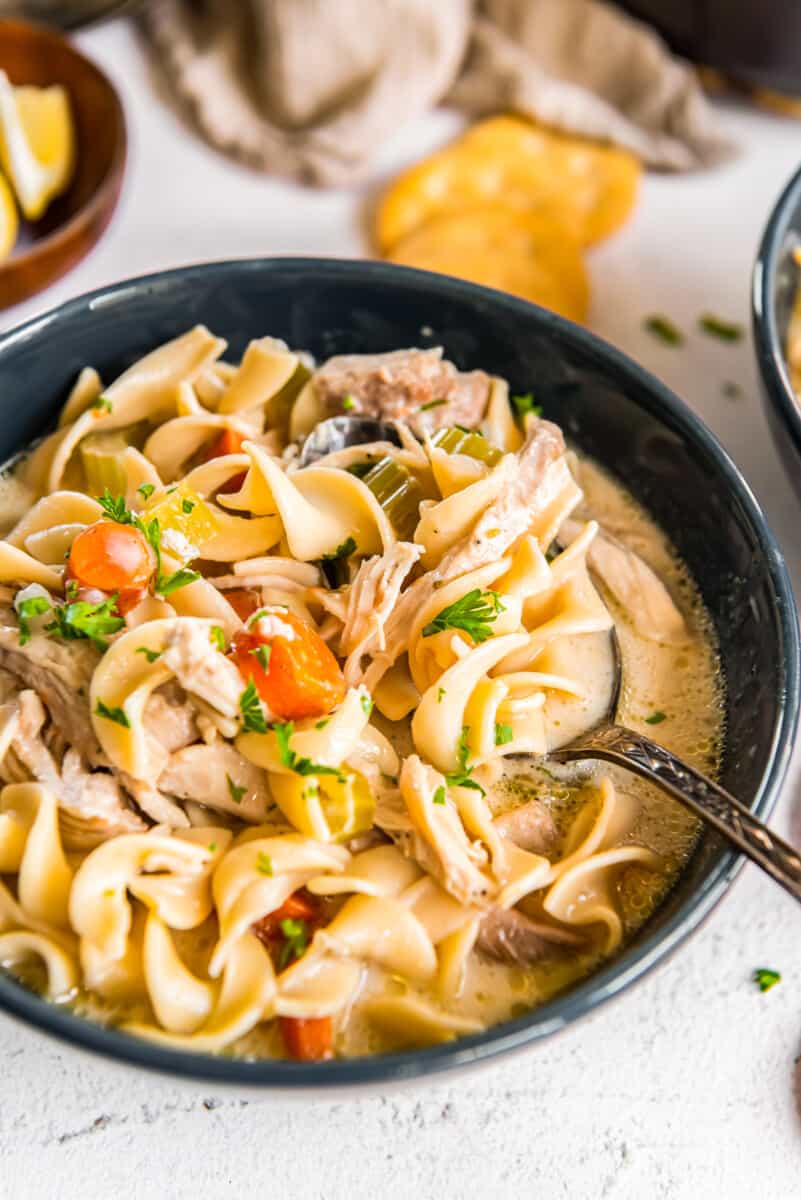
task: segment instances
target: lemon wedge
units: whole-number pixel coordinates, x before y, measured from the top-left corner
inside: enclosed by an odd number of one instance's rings
[[[75,135],[67,94],[60,85],[41,88],[29,86],[13,87],[4,71],[0,71],[0,162],[12,184],[24,216],[32,221],[41,217],[51,200],[68,186],[73,172],[75,159]]]
[[[0,263],[8,258],[16,241],[19,223],[16,204],[12,190],[4,176],[0,173]]]

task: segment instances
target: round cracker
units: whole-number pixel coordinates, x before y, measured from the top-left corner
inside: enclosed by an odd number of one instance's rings
[[[591,244],[612,233],[626,221],[635,203],[641,170],[638,160],[628,152],[577,137],[557,134],[518,117],[495,117],[474,126],[456,142],[412,167],[390,185],[376,209],[374,234],[378,246],[384,254],[415,229],[436,217],[485,203],[502,203],[506,206],[539,213],[560,221],[583,244]]]
[[[512,293],[579,322],[586,318],[589,296],[588,279],[579,243],[561,226],[542,214],[523,212],[500,205],[486,205],[433,219],[401,240],[388,256],[393,262],[455,276]]]

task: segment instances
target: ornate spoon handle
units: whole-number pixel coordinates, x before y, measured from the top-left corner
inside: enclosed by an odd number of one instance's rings
[[[665,789],[716,830],[770,875],[801,902],[801,854],[771,831],[747,808],[717,784],[645,736],[617,725],[609,725],[591,732],[584,737],[550,754],[551,758],[563,762],[592,758],[613,762],[634,772]]]

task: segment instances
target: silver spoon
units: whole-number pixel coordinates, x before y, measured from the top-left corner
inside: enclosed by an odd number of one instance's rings
[[[797,900],[801,900],[801,855],[759,820],[753,813],[718,784],[645,735],[616,723],[622,676],[622,659],[617,635],[613,627],[610,635],[614,660],[613,682],[607,712],[599,723],[562,747],[549,752],[548,757],[562,763],[586,759],[601,759],[628,769],[665,790],[718,832],[766,872]]]
[[[304,440],[299,459],[300,467],[308,466],[329,454],[357,445],[378,442],[389,442],[400,447],[402,443],[395,424],[391,422],[369,417],[336,416],[320,422]]]

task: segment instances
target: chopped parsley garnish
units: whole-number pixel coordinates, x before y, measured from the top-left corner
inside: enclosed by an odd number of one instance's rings
[[[368,717],[371,715],[373,707],[373,702],[370,696],[362,694],[360,698],[360,703],[364,712]]]
[[[108,413],[112,413],[113,404],[112,400],[107,396],[101,392],[92,403],[90,407],[94,410]]]
[[[703,333],[727,342],[733,342],[740,341],[744,334],[743,327],[739,323],[726,321],[706,312],[698,318],[698,327]]]
[[[330,720],[331,719],[327,717],[320,720],[314,725],[316,729],[320,730],[326,727]]]
[[[355,398],[350,394],[346,394],[342,399],[342,407],[344,411],[353,411],[357,406]]]
[[[456,771],[446,773],[446,782],[451,786],[458,786],[480,791],[482,795],[486,794],[484,788],[472,778],[474,768],[466,766],[469,753],[467,742],[469,731],[469,726],[463,726],[458,745],[458,761],[459,765]]]
[[[182,512],[190,515],[196,505],[196,503],[186,498],[182,499]]]
[[[20,602],[17,613],[19,628],[19,645],[25,645],[29,640],[31,635],[29,622],[31,618],[42,615],[52,607],[50,602],[45,596],[31,596]]]
[[[663,712],[657,710],[647,717],[645,719],[645,723],[652,725],[656,725],[660,724],[667,719],[667,715]]]
[[[217,849],[217,842],[210,842],[207,848],[210,853],[215,853]]]
[[[77,580],[71,579],[66,583],[65,593],[66,597],[70,600],[77,599],[79,592],[79,586]]]
[[[447,399],[440,398],[428,402],[420,406],[420,411],[423,412],[438,408],[447,404]]]
[[[450,628],[465,630],[477,644],[487,640],[492,634],[491,624],[504,609],[498,593],[492,590],[482,591],[476,588],[444,609],[430,622],[425,626],[422,632],[423,637],[428,637]]]
[[[531,392],[523,394],[515,395],[511,396],[510,401],[515,412],[518,417],[523,418],[528,415],[532,414],[538,417],[542,415],[542,407],[534,402],[533,394]]]
[[[352,555],[356,549],[356,543],[353,537],[349,536],[344,542],[339,545],[333,553],[323,554],[323,561],[335,561]]]
[[[260,851],[257,856],[257,861],[256,866],[258,871],[262,874],[268,876],[273,876],[274,872],[271,858],[267,853]]]
[[[445,805],[446,801],[446,788],[441,784],[435,791],[433,795],[432,802],[438,805]]]
[[[209,629],[210,640],[217,650],[224,653],[226,648],[226,640],[224,631],[221,626],[214,625]]]
[[[159,575],[155,585],[155,592],[163,596],[168,596],[177,590],[194,582],[200,578],[200,573],[187,568],[182,568],[169,576]]]
[[[443,699],[446,694],[446,689],[440,686],[437,691],[437,703],[441,703]]]
[[[682,345],[684,341],[684,334],[666,317],[658,314],[647,317],[643,323],[644,329],[667,345],[676,346]]]
[[[130,728],[130,722],[127,715],[121,707],[110,707],[106,705],[98,699],[95,714],[120,725],[125,728]]]
[[[149,483],[145,483],[138,488],[137,491],[143,498],[145,500],[149,499],[155,490],[155,485]]]
[[[101,603],[92,603],[84,601],[71,601],[64,605],[58,605],[53,608],[53,620],[45,626],[45,631],[66,640],[89,639],[100,651],[108,648],[107,636],[115,633],[124,627],[125,622],[116,610],[118,596],[116,592]]]
[[[272,652],[272,646],[267,644],[260,644],[249,651],[257,660],[264,671],[268,670]]]
[[[154,517],[151,521],[146,522],[126,507],[124,496],[112,496],[107,487],[102,496],[97,498],[106,516],[117,523],[134,526],[140,531],[149,543],[154,551],[157,563],[160,567],[161,555],[161,532],[158,519]],[[152,485],[142,485],[146,487]]]
[[[778,971],[768,968],[756,968],[753,973],[753,981],[758,985],[760,992],[765,992],[777,984],[781,979],[781,975]]]
[[[495,743],[496,747],[505,745],[509,743],[513,740],[513,727],[509,724],[495,723]]]
[[[136,653],[142,654],[146,658],[147,662],[152,664],[160,658],[162,652],[152,650],[145,646],[141,646],[136,649]]]
[[[306,951],[308,943],[308,932],[306,920],[286,918],[280,921],[280,929],[285,939],[284,944],[281,949],[278,962],[279,969],[286,967],[290,961],[300,959]]]
[[[239,698],[239,706],[243,719],[243,727],[245,731],[267,733],[267,725],[259,697],[252,677]]]
[[[308,757],[298,755],[290,746],[290,740],[294,732],[294,722],[274,723],[272,727],[276,735],[282,765],[296,773],[302,776],[319,775],[334,775],[340,783],[345,781],[345,775],[338,769],[326,765],[313,763]]]
[[[243,797],[247,790],[247,786],[240,786],[235,783],[230,776],[226,772],[226,781],[229,793],[234,803],[241,804]]]

